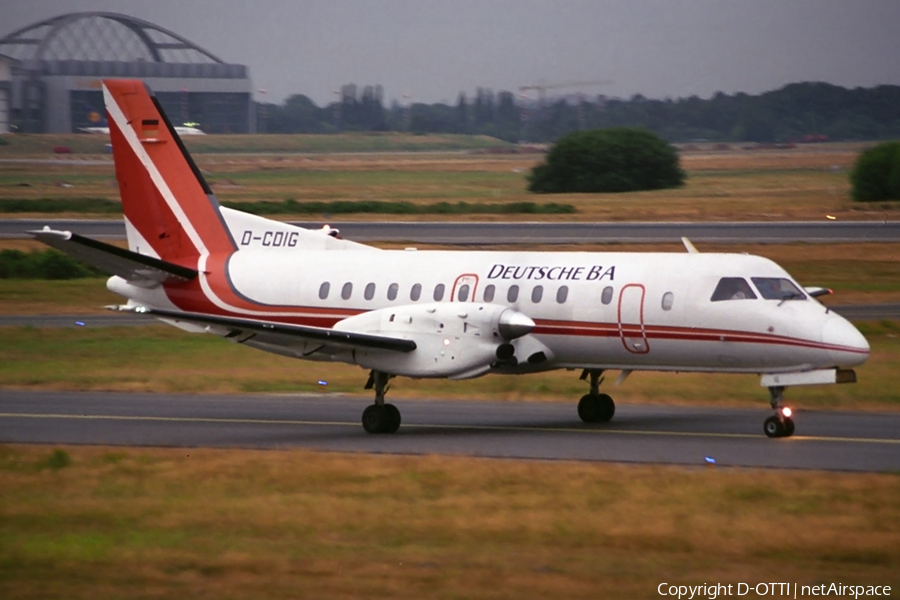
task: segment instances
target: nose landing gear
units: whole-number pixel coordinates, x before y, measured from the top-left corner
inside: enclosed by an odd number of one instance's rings
[[[784,437],[788,437],[793,434],[795,427],[794,423],[791,417],[792,412],[790,408],[783,406],[785,386],[773,386],[768,388],[770,393],[770,403],[776,414],[767,418],[764,422],[763,428],[766,435],[771,438]]]
[[[611,420],[615,412],[615,404],[610,395],[599,392],[599,385],[602,381],[601,375],[603,371],[599,369],[585,369],[582,373],[580,380],[586,380],[590,376],[590,393],[582,397],[578,405],[578,414],[582,421],[587,423],[600,422],[607,422]]]
[[[401,416],[399,411],[393,404],[385,403],[385,394],[388,388],[387,383],[393,376],[383,372],[373,370],[364,389],[375,389],[375,398],[374,403],[366,408],[362,415],[362,423],[364,430],[368,433],[394,433],[398,430],[401,423]]]

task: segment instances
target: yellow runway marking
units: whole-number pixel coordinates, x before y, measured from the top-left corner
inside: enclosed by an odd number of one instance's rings
[[[347,422],[314,421],[292,420],[256,419],[221,418],[201,417],[163,417],[116,415],[92,415],[41,413],[0,413],[0,418],[7,418],[12,417],[38,419],[61,419],[129,421],[204,423],[284,425],[320,425],[343,426],[359,425],[359,423]]]
[[[109,415],[90,415],[42,413],[0,413],[0,418],[57,419],[123,421],[142,422],[204,423],[217,424],[283,425],[360,427],[360,422],[336,421],[316,421],[276,419],[253,419],[198,417],[168,417]],[[763,434],[634,430],[558,427],[466,425],[402,424],[403,429],[423,429],[466,430],[504,432],[529,432],[630,435],[718,438],[737,439],[764,439]],[[791,441],[813,441],[900,445],[900,439],[815,436],[798,436],[785,439]]]

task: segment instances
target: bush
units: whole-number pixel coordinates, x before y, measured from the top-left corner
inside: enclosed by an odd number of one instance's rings
[[[894,141],[882,143],[863,152],[858,158],[850,175],[852,187],[852,197],[857,201],[900,200],[900,142]]]
[[[96,268],[86,266],[70,257],[54,250],[24,252],[19,250],[6,249],[0,251],[0,279],[68,279],[88,277],[95,277],[104,273]]]
[[[416,204],[404,201],[381,201],[375,200],[349,201],[317,201],[299,202],[290,198],[283,201],[227,202],[220,203],[226,207],[257,215],[286,214],[327,214],[331,215],[360,213],[375,214],[571,214],[576,212],[575,207],[569,204],[521,202],[499,203],[470,203],[461,201],[456,203],[441,202],[430,204]]]
[[[679,159],[675,148],[651,132],[643,129],[611,128],[572,133],[561,137],[547,155],[545,162],[533,168],[528,178],[530,191],[540,193],[596,192],[620,192],[661,189],[682,186],[686,175],[679,167]]]
[[[56,449],[44,460],[38,465],[39,469],[48,468],[55,471],[71,466],[72,460],[69,454],[64,450],[60,449]]]
[[[0,200],[0,213],[62,213],[66,212],[85,213],[107,213],[116,214],[121,213],[122,207],[120,202],[98,198],[42,198],[36,199],[6,198]]]

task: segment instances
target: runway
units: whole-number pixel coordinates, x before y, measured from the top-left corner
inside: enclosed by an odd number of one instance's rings
[[[791,439],[768,439],[762,433],[762,420],[771,413],[761,400],[759,409],[634,405],[620,404],[613,422],[597,426],[580,423],[573,403],[549,403],[395,400],[403,415],[403,424],[395,435],[371,435],[364,433],[358,419],[370,399],[338,395],[190,395],[0,390],[0,443],[87,444],[142,446],[278,449],[303,448],[318,450],[365,453],[458,455],[502,458],[690,465],[728,467],[756,467],[888,472],[900,470],[900,413],[795,411],[796,433]]]
[[[855,221],[787,222],[619,222],[588,223],[486,222],[438,222],[338,221],[323,218],[319,221],[291,222],[296,225],[318,230],[326,221],[339,228],[343,237],[359,242],[392,241],[404,243],[424,243],[470,245],[531,243],[550,244],[615,243],[648,243],[679,242],[683,235],[695,243],[785,243],[802,242],[813,243],[900,242],[900,221]],[[26,231],[44,228],[46,224],[55,229],[66,230],[99,239],[125,239],[123,220],[0,219],[0,238],[15,239],[31,238]]]

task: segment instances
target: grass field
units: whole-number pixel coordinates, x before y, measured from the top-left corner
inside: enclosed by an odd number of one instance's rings
[[[17,446],[0,445],[0,599],[43,598],[658,598],[658,584],[793,582],[900,586],[900,475],[855,474],[674,467],[276,451]],[[897,219],[900,204],[858,205],[850,201],[847,174],[861,145],[826,145],[782,151],[686,152],[682,160],[690,179],[683,189],[651,193],[538,197],[525,192],[525,176],[540,156],[395,152],[486,147],[495,141],[310,136],[211,136],[187,141],[220,200],[380,200],[418,203],[551,201],[575,205],[577,215],[431,216],[427,219],[668,220]],[[0,388],[364,394],[365,371],[344,365],[300,362],[164,326],[96,329],[88,327],[68,329],[3,328],[0,332]],[[830,304],[900,301],[900,248],[891,244],[701,246],[701,251],[744,251],[774,258],[804,284],[836,288]],[[118,199],[112,164],[80,164],[80,158],[105,159],[99,136],[14,136],[26,146],[0,146],[0,158],[47,157],[53,145],[71,145],[76,153],[67,165],[0,162],[0,199]],[[900,357],[900,324],[860,323],[873,348],[856,385],[791,388],[787,398],[798,408],[900,409],[896,375]],[[619,388],[603,385],[618,401],[764,406],[769,398],[756,377],[635,373]],[[574,371],[521,377],[488,377],[462,382],[395,380],[389,396],[572,402],[587,390]],[[96,313],[121,299],[106,291],[102,278],[57,282],[0,280],[0,314]],[[685,251],[681,246],[594,245],[546,248],[523,245],[522,249],[653,250]],[[37,249],[34,241],[0,241],[0,248]],[[391,151],[395,154],[350,155],[318,154],[327,151]]]
[[[15,387],[210,392],[301,392],[360,393],[365,374],[357,368],[335,364],[301,362],[248,349],[211,336],[188,334],[166,326],[114,329],[92,329],[88,318],[86,328],[64,329],[6,328],[0,354],[0,387]],[[894,244],[792,244],[747,246],[701,245],[703,251],[745,251],[770,257],[787,268],[803,283],[834,288],[837,294],[825,299],[828,304],[900,302],[900,250]],[[900,407],[900,390],[891,384],[900,359],[896,323],[861,325],[874,347],[868,363],[859,369],[861,383],[851,386],[828,386],[791,389],[790,397],[798,406],[894,409]],[[488,377],[466,382],[396,380],[391,393],[393,397],[439,397],[511,400],[550,400],[572,402],[584,393],[585,385],[577,380],[577,373],[557,372],[523,377]],[[737,404],[757,405],[766,399],[756,377],[644,373],[634,375],[621,389],[611,390],[620,401]],[[87,315],[105,312],[102,307],[122,300],[106,290],[103,278],[62,281],[0,280],[0,314],[64,314]],[[615,245],[578,246],[579,250],[656,250],[684,252],[680,245]],[[35,242],[16,240],[0,244],[25,250],[42,247]],[[327,389],[317,384],[320,379],[328,382]]]
[[[229,202],[279,201],[361,201],[406,202],[422,205],[450,202],[486,203],[551,202],[573,205],[575,215],[439,215],[426,218],[457,220],[487,219],[624,221],[629,220],[825,220],[827,214],[838,219],[895,219],[900,212],[900,203],[855,204],[850,198],[847,173],[863,144],[833,144],[785,150],[740,150],[682,153],[682,164],[688,174],[687,184],[680,189],[622,194],[587,194],[533,195],[526,190],[528,172],[543,156],[532,154],[491,154],[455,153],[297,154],[298,150],[286,149],[265,153],[228,154],[244,139],[239,136],[209,136],[196,144],[217,144],[215,148],[194,157],[220,200]],[[58,164],[24,163],[0,163],[0,199],[14,200],[65,199],[119,199],[110,156],[75,155]],[[252,136],[244,141],[249,145],[288,144],[278,136]],[[34,150],[15,155],[12,146],[0,147],[0,157],[33,156]],[[379,137],[347,136],[347,144],[370,144]],[[105,164],[84,164],[83,158],[106,160]],[[441,149],[440,139],[431,146],[423,143],[422,149]],[[423,217],[397,215],[390,218],[414,219]],[[286,213],[281,218],[310,217]],[[333,215],[322,214],[320,218],[333,220]],[[17,217],[36,213],[12,213]],[[51,142],[38,140],[34,144],[46,144]],[[465,143],[481,144],[481,139]]]
[[[300,451],[223,451],[196,449],[61,448],[0,445],[0,596],[7,600],[43,599],[146,598],[658,598],[658,584],[793,582],[900,586],[900,477],[895,474],[840,474],[450,458],[325,454]]]
[[[349,365],[300,361],[260,352],[209,335],[188,334],[167,326],[92,329],[87,319],[87,326],[68,329],[2,328],[4,344],[0,349],[0,388],[64,389],[210,393],[283,392],[360,394],[370,396],[363,388],[368,372]],[[795,387],[786,395],[793,406],[800,408],[822,408],[900,410],[900,389],[893,384],[900,359],[900,327],[895,322],[861,324],[873,348],[869,361],[858,369],[859,383],[852,385]],[[637,372],[618,388],[607,382],[603,388],[621,402],[764,406],[769,396],[755,375],[722,375]],[[390,398],[429,398],[556,401],[573,404],[588,390],[585,383],[577,379],[581,372],[564,370],[523,376],[491,376],[464,381],[396,379],[392,383]]]
[[[491,148],[510,147],[507,143],[492,137],[443,134],[415,135],[401,133],[363,132],[357,133],[320,135],[243,135],[184,136],[183,141],[190,152],[200,154],[272,154],[374,152],[409,152],[481,150]],[[91,134],[19,134],[4,137],[8,144],[0,145],[0,157],[26,157],[39,158],[53,156],[54,148],[62,146],[70,149],[74,156],[103,154],[109,141],[109,135]]]

